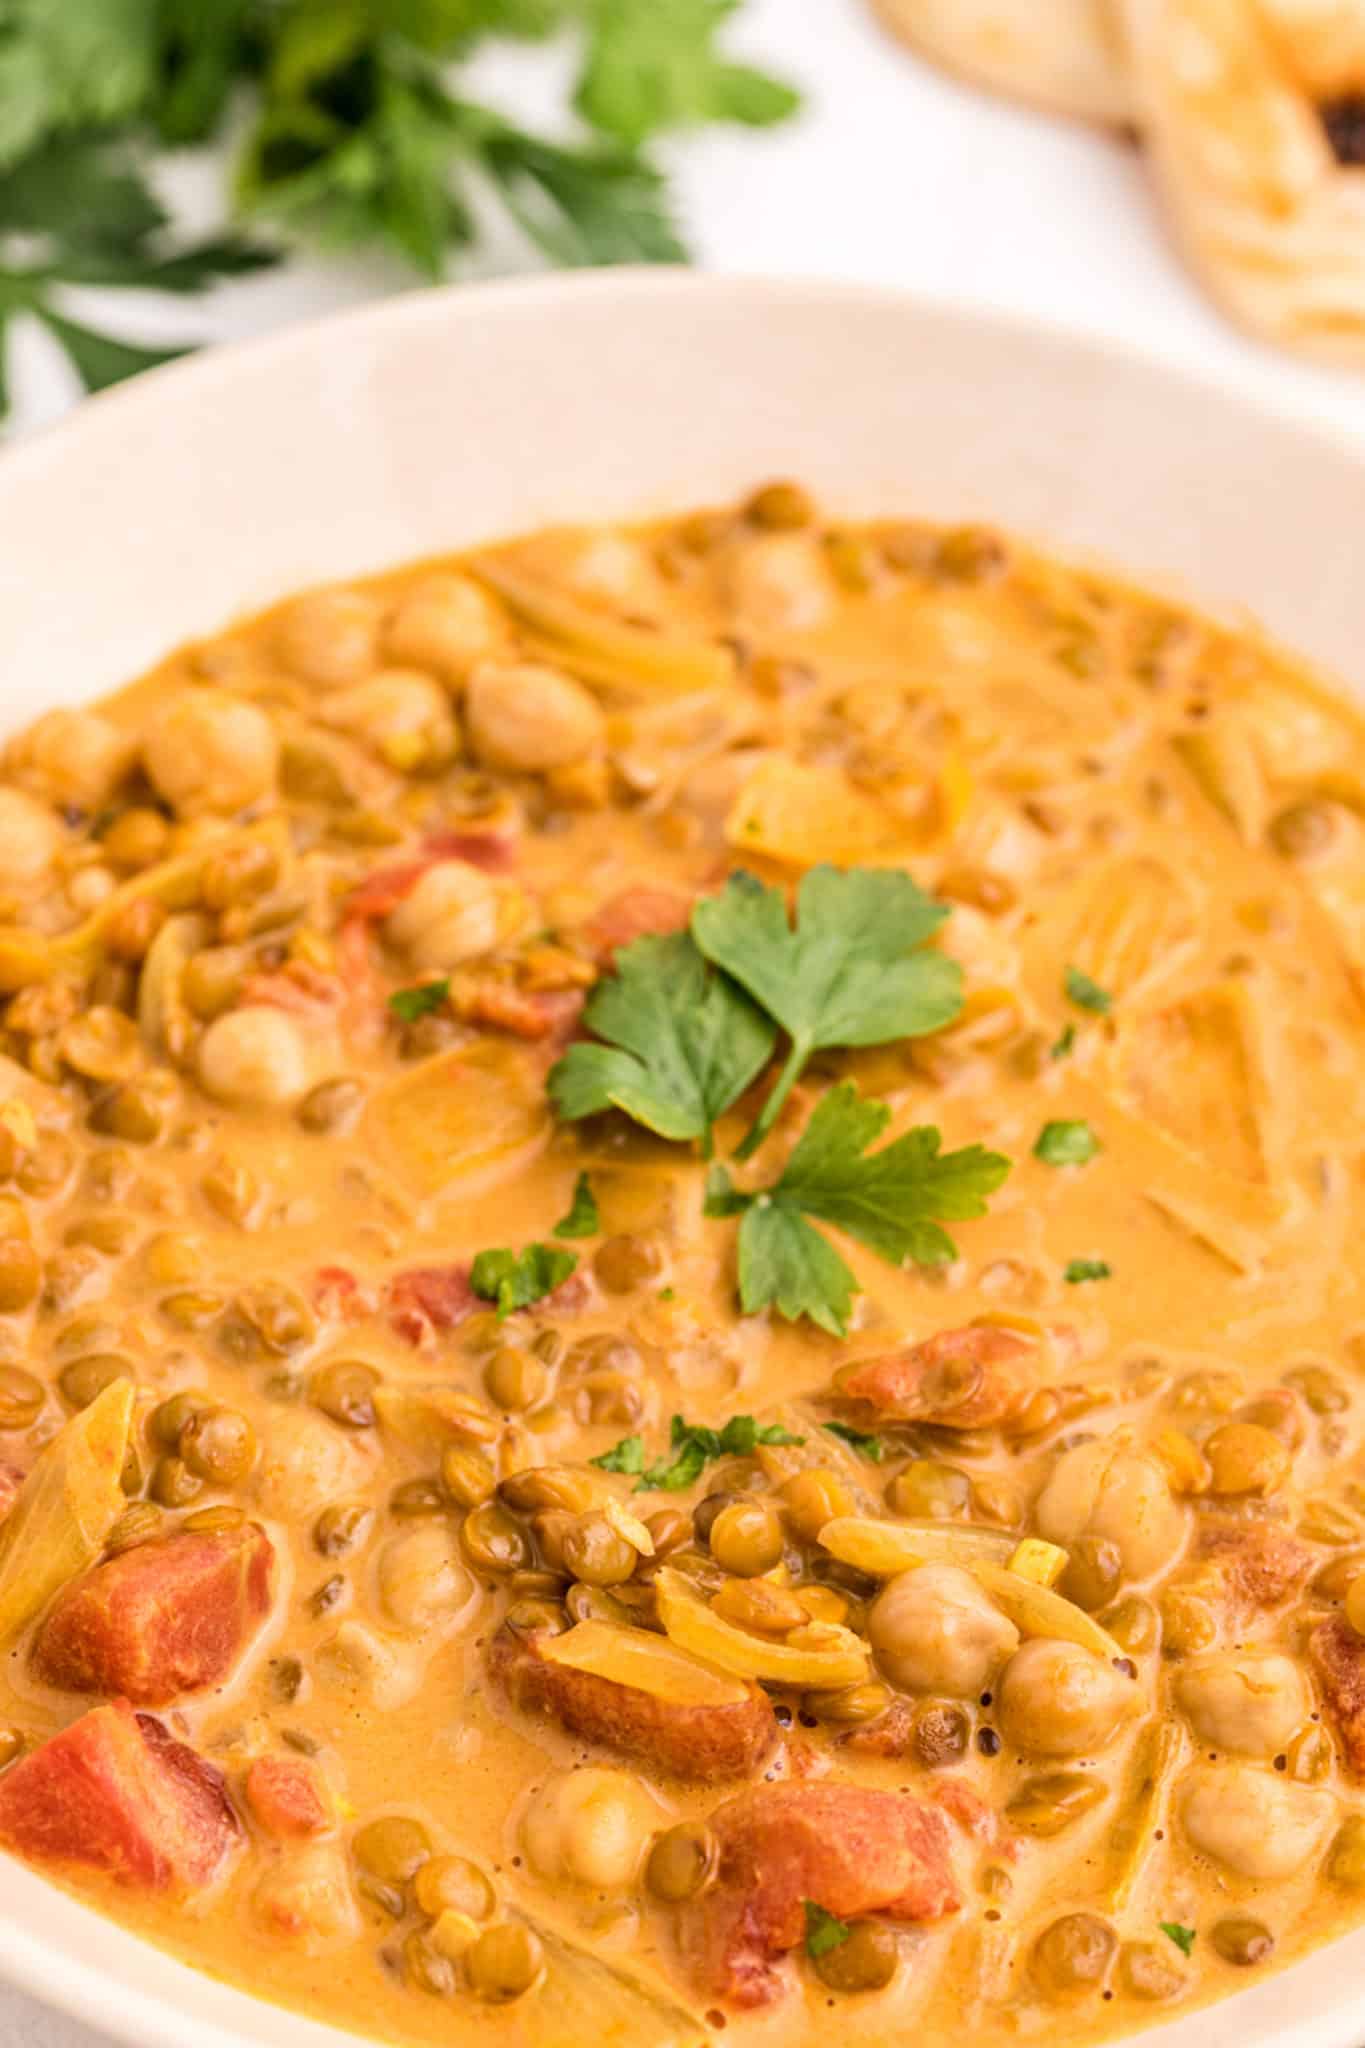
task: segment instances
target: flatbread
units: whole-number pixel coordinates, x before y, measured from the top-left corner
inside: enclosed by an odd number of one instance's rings
[[[1123,123],[1131,117],[1131,93],[1113,0],[873,0],[885,23],[927,56],[972,83],[1062,113],[1105,123]]]
[[[1177,241],[1211,294],[1239,324],[1282,345],[1332,360],[1365,364],[1365,166],[1340,161],[1320,113],[1324,104],[1350,97],[1365,87],[1365,0],[1153,0],[1125,0],[1125,18],[1139,119]]]

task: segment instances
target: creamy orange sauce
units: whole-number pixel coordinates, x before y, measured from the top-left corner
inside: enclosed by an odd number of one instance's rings
[[[558,533],[295,600],[179,652],[107,705],[11,742],[0,813],[4,1073],[0,1104],[0,1459],[25,1472],[62,1423],[121,1374],[137,1387],[119,1550],[220,1505],[260,1521],[277,1552],[272,1611],[225,1684],[157,1710],[225,1778],[243,1833],[218,1882],[189,1898],[53,1870],[117,1919],[211,1974],[382,2040],[676,2048],[710,2039],[801,2048],[846,2025],[863,2041],[1113,2034],[1242,1985],[1356,1920],[1365,1876],[1361,1791],[1304,1645],[1365,1569],[1360,1260],[1365,744],[1354,712],[1253,640],[987,534],[887,526],[830,530],[794,491],[630,533]],[[985,1214],[952,1223],[953,1261],[900,1268],[839,1234],[859,1287],[846,1336],[739,1308],[735,1222],[703,1216],[704,1161],[619,1115],[557,1121],[545,1080],[608,956],[592,922],[627,889],[707,895],[737,868],[786,886],[817,862],[905,870],[952,910],[932,943],[962,965],[965,1007],[941,1032],[817,1057],[744,1185],[775,1180],[812,1106],[840,1079],[890,1106],[892,1135],[923,1124],[1012,1161]],[[685,1517],[718,1488],[765,1503],[784,1535],[769,1581],[863,1644],[860,1698],[765,1679],[782,1727],[754,1777],[850,1782],[931,1803],[949,1779],[984,1802],[984,1832],[948,1823],[958,1911],[899,1928],[885,1985],[849,1993],[798,1944],[773,2003],[747,2013],[698,1976],[649,1871],[656,1836],[721,1808],[742,1783],[687,1783],[508,1704],[487,1655],[510,1607],[554,1625],[660,1628],[660,1567],[711,1603],[728,1575]],[[1123,1702],[1092,1747],[1050,1752],[1000,1709],[1026,1620],[981,1687],[956,1697],[865,1640],[882,1579],[840,1564],[789,1506],[804,1468],[825,1470],[847,1517],[881,1519],[930,1562],[1004,1564],[1034,1536],[1056,1596],[1122,1653]],[[1003,1418],[971,1428],[841,1406],[835,1372],[980,1321],[1018,1338],[1028,1383]],[[577,1256],[567,1288],[499,1321],[487,1303],[449,1329],[404,1322],[395,1277],[536,1242]],[[559,1525],[525,1485],[469,1516],[477,1492],[543,1466],[575,1476],[579,1514],[613,1499],[659,1541],[624,1588],[574,1586]],[[803,1440],[715,1461],[678,1493],[589,1464],[636,1435],[653,1463],[676,1413],[717,1429],[742,1414]],[[489,1884],[487,1917],[441,1922],[417,1877],[367,1869],[363,1831],[394,1816],[419,1823],[426,1854],[475,1862]],[[100,1703],[34,1679],[31,1615],[7,1647],[0,1702],[16,1758]],[[316,1841],[273,1840],[242,1792],[259,1757],[306,1759],[333,1815]],[[181,1456],[165,1405],[180,1393],[250,1424],[236,1469],[219,1481]],[[481,1997],[472,1943],[525,1917],[538,1929],[534,1981],[506,2005]],[[1270,1605],[1239,1600],[1228,1556],[1264,1529],[1293,1539],[1298,1572]],[[923,1719],[946,1705],[947,1753],[915,1734],[890,1758],[844,1741],[891,1709]],[[1247,1652],[1284,1653],[1269,1716],[1248,1703]],[[1034,1152],[1047,1125],[1086,1126],[1093,1154],[1069,1165]],[[764,1084],[719,1120],[716,1154],[733,1155]],[[600,1227],[555,1237],[586,1172]],[[586,1818],[573,1786],[579,1768],[611,1772]],[[223,1020],[265,1010],[266,1040],[239,1044]],[[389,997],[436,983],[427,1015],[400,1017]],[[841,1416],[875,1439],[876,1461],[823,1426]],[[456,895],[430,895],[432,862],[459,863]],[[1265,1871],[1259,1837],[1300,1843]],[[776,1638],[749,1633],[756,1679]]]

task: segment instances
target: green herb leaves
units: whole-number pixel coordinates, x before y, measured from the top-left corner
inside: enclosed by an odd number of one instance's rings
[[[727,61],[715,45],[719,31],[738,8],[739,0],[651,0],[643,6],[636,0],[597,0],[589,9],[593,33],[575,104],[597,129],[635,147],[655,132],[722,121],[760,127],[787,119],[799,105],[798,95],[789,87],[753,69]]]
[[[569,1211],[553,1228],[553,1236],[562,1239],[586,1238],[598,1234],[601,1228],[600,1215],[587,1173],[583,1172],[577,1178]]]
[[[548,1087],[559,1116],[572,1121],[615,1106],[665,1139],[698,1140],[709,1153],[712,1124],[753,1081],[771,1056],[776,1036],[774,1025],[732,981],[711,971],[687,933],[640,939],[617,954],[617,973],[598,983],[584,1011],[584,1022],[605,1044],[575,1044],[551,1071]]]
[[[829,1421],[822,1424],[823,1430],[840,1439],[861,1456],[874,1463],[882,1463],[886,1448],[883,1439],[877,1434],[861,1431],[849,1424],[838,1421]]]
[[[1078,1257],[1069,1261],[1064,1272],[1064,1279],[1067,1284],[1074,1285],[1103,1280],[1112,1277],[1112,1267],[1103,1259]]]
[[[509,1248],[487,1249],[474,1257],[469,1282],[475,1294],[496,1304],[498,1320],[532,1305],[554,1292],[577,1268],[577,1254],[534,1242],[519,1253]]]
[[[1074,966],[1068,966],[1065,974],[1064,985],[1067,998],[1077,1007],[1098,1016],[1108,1016],[1113,1006],[1113,995],[1086,974]]]
[[[549,1073],[548,1089],[560,1117],[570,1122],[616,1108],[665,1139],[697,1142],[710,1158],[715,1123],[753,1084],[774,1055],[780,1026],[789,1043],[780,1073],[736,1158],[747,1158],[767,1136],[814,1051],[869,1046],[940,1030],[962,1011],[962,976],[957,963],[925,945],[949,913],[897,870],[819,867],[804,875],[791,917],[785,892],[742,872],[694,907],[689,932],[640,939],[617,952],[614,973],[596,985],[583,1016],[596,1041],[573,1045]],[[817,1218],[849,1233],[892,1264],[942,1264],[957,1255],[943,1222],[980,1217],[1010,1162],[975,1145],[944,1155],[938,1129],[921,1126],[874,1153],[869,1149],[891,1121],[887,1104],[864,1101],[850,1081],[828,1091],[815,1108],[777,1183],[744,1191],[719,1167],[708,1180],[705,1214],[739,1218],[739,1288],[746,1314],[774,1307],[788,1319],[807,1317],[833,1335],[844,1335],[858,1281],[842,1257],[808,1219]]]
[[[878,869],[842,871],[822,865],[805,874],[797,894],[795,926],[789,921],[784,893],[742,873],[731,878],[723,892],[698,903],[691,923],[700,950],[750,993],[787,1033],[792,1045],[781,1074],[739,1156],[748,1157],[768,1133],[812,1053],[819,1048],[872,1046],[940,1030],[959,1014],[962,1001],[962,971],[948,956],[921,950],[949,913],[903,873]]]
[[[1044,1125],[1033,1147],[1034,1157],[1054,1167],[1086,1164],[1101,1151],[1100,1141],[1089,1124],[1082,1120],[1054,1120]]]
[[[1196,1938],[1197,1930],[1178,1923],[1158,1922],[1159,1928],[1181,1951],[1187,1957],[1191,1955]]]
[[[841,1228],[892,1263],[943,1264],[956,1256],[956,1247],[941,1222],[978,1217],[1009,1172],[1009,1160],[975,1145],[944,1155],[937,1128],[918,1127],[874,1153],[867,1150],[891,1120],[886,1104],[864,1101],[850,1081],[830,1090],[816,1107],[779,1180],[768,1189],[745,1193],[736,1189],[725,1168],[712,1169],[705,1208],[710,1216],[740,1215],[739,1272],[741,1302],[746,1314],[774,1305],[789,1320],[805,1314],[833,1335],[844,1335],[857,1280],[842,1258],[806,1219],[812,1215]]]
[[[428,981],[395,991],[388,998],[388,1009],[403,1022],[413,1022],[442,1008],[449,994],[450,984],[447,977]]]
[[[805,1948],[809,1958],[819,1959],[846,1943],[852,1934],[852,1927],[813,1901],[806,1898],[803,1902],[805,1918]]]
[[[685,1491],[691,1487],[709,1462],[728,1456],[750,1456],[757,1445],[801,1445],[806,1440],[775,1424],[760,1427],[751,1414],[733,1416],[719,1431],[704,1425],[692,1424],[676,1413],[672,1418],[670,1436],[671,1455],[646,1466],[643,1439],[637,1435],[623,1439],[609,1451],[590,1462],[602,1469],[639,1477],[637,1490]]]

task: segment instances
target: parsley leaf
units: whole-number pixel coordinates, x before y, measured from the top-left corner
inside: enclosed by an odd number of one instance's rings
[[[1089,1162],[1102,1148],[1090,1125],[1082,1120],[1054,1120],[1044,1125],[1033,1147],[1035,1157],[1052,1166],[1079,1165]]]
[[[792,1045],[785,1067],[737,1156],[748,1157],[765,1138],[812,1053],[819,1048],[869,1046],[937,1031],[954,1020],[962,1008],[962,975],[956,961],[922,948],[949,913],[902,872],[868,869],[839,870],[824,864],[808,871],[798,889],[795,927],[789,922],[785,893],[743,872],[732,877],[723,891],[696,904],[690,927],[703,953],[735,978],[788,1033]]]
[[[569,1210],[554,1227],[552,1234],[561,1239],[585,1238],[595,1235],[602,1229],[600,1215],[587,1172],[581,1172],[577,1178]]]
[[[718,1431],[708,1426],[689,1423],[676,1413],[671,1420],[670,1441],[671,1456],[662,1457],[646,1468],[641,1447],[639,1464],[633,1447],[640,1439],[627,1438],[605,1455],[605,1459],[626,1458],[629,1462],[607,1464],[604,1459],[591,1461],[607,1469],[642,1473],[637,1490],[684,1491],[694,1483],[708,1463],[725,1456],[750,1456],[757,1445],[802,1445],[805,1439],[776,1424],[759,1426],[752,1414],[734,1416]]]
[[[829,1421],[821,1425],[826,1431],[845,1442],[860,1455],[874,1463],[881,1463],[885,1455],[885,1446],[881,1437],[873,1433],[863,1432],[848,1424],[838,1421]]]
[[[805,1952],[813,1959],[819,1959],[845,1943],[851,1937],[852,1927],[812,1900],[803,1900],[805,1918]]]
[[[578,1255],[535,1242],[519,1253],[507,1248],[485,1250],[474,1258],[470,1276],[471,1287],[477,1295],[496,1304],[499,1321],[551,1294],[577,1269]]]
[[[1178,1923],[1158,1922],[1159,1928],[1181,1951],[1186,1957],[1190,1956],[1196,1939],[1197,1930]]]
[[[1064,1275],[1065,1282],[1072,1285],[1107,1279],[1112,1276],[1112,1268],[1105,1260],[1090,1258],[1074,1258],[1067,1263]]]
[[[634,147],[657,131],[721,121],[759,126],[781,121],[796,111],[800,97],[792,88],[746,66],[731,63],[714,47],[720,30],[737,9],[737,0],[616,0],[595,0],[587,60],[574,103],[596,128]]]
[[[573,1121],[615,1107],[661,1136],[673,1140],[699,1139],[709,1155],[712,1124],[747,1088],[769,1059],[776,1036],[773,1025],[730,979],[710,970],[687,933],[640,939],[618,952],[615,974],[597,983],[583,1014],[584,1025],[607,1043],[573,1045],[551,1070],[547,1084],[559,1117]]]
[[[1069,1000],[1077,1007],[1096,1015],[1105,1016],[1110,1013],[1113,1003],[1113,995],[1075,966],[1068,966],[1065,975],[1065,992]]]
[[[622,1439],[606,1452],[590,1460],[591,1464],[606,1471],[636,1476],[644,1471],[644,1439],[637,1434]]]
[[[739,1239],[739,1285],[745,1314],[773,1306],[788,1320],[805,1315],[832,1334],[843,1336],[857,1282],[843,1258],[805,1219],[814,1215],[848,1232],[891,1263],[943,1264],[956,1257],[956,1247],[940,1221],[978,1218],[1009,1171],[1009,1160],[976,1144],[944,1155],[937,1127],[916,1127],[875,1153],[867,1150],[891,1120],[887,1104],[862,1099],[851,1081],[829,1091],[817,1105],[779,1180],[769,1189],[745,1193],[735,1188],[725,1168],[712,1168],[704,1209],[710,1216],[742,1216]]]
[[[1074,1048],[1077,1034],[1075,1024],[1068,1022],[1049,1049],[1049,1059],[1055,1062],[1070,1056]]]
[[[440,1009],[449,995],[450,983],[448,977],[426,981],[394,992],[388,997],[388,1009],[405,1022],[413,1022]]]

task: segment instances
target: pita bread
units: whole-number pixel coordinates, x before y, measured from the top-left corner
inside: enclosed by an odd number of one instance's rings
[[[972,83],[1063,113],[1102,122],[1122,123],[1131,117],[1131,96],[1114,9],[1117,0],[873,0],[885,23],[927,56]]]
[[[1195,270],[1230,315],[1255,332],[1291,347],[1335,360],[1365,363],[1365,166],[1340,162],[1319,111],[1323,104],[1359,92],[1365,83],[1365,0],[1274,0],[1273,9],[1245,0],[1126,0],[1126,24],[1139,116],[1175,231]]]

